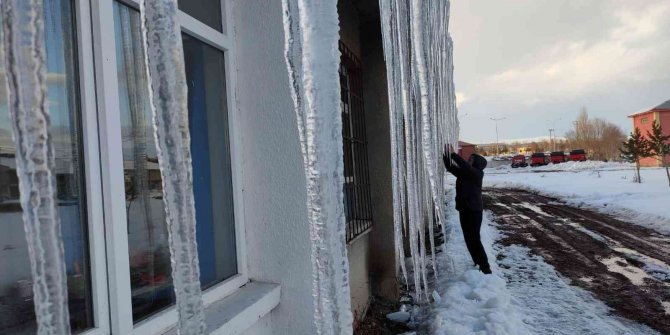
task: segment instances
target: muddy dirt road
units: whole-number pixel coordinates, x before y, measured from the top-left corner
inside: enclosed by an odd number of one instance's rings
[[[609,306],[620,316],[646,325],[664,334],[670,334],[670,236],[665,236],[648,229],[590,210],[572,207],[556,199],[537,195],[526,191],[506,189],[487,189],[484,193],[485,207],[493,213],[493,218],[504,237],[498,242],[504,245],[516,244],[526,246],[534,253],[542,257],[574,285],[589,291]]]

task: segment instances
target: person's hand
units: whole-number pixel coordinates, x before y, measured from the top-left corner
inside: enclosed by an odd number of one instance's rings
[[[448,168],[451,164],[450,156],[450,152],[453,152],[449,149],[452,149],[450,145],[448,149],[447,145],[446,144],[444,147],[443,158],[444,165]]]

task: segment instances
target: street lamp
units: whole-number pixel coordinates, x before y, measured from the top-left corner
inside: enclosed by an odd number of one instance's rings
[[[498,125],[498,121],[501,121],[506,119],[506,117],[502,117],[504,118],[490,118],[491,120],[495,122],[496,132],[496,156],[499,156],[499,140]]]
[[[552,151],[556,151],[556,122],[562,120],[562,118],[557,118],[550,121],[553,128],[549,129],[550,135],[550,140],[552,148]],[[552,135],[553,133],[553,137]]]

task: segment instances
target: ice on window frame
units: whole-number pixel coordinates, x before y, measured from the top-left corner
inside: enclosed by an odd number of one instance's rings
[[[314,306],[314,320],[317,334],[351,334],[353,317],[351,312],[348,265],[345,230],[346,226],[343,204],[343,168],[342,123],[340,111],[340,90],[338,70],[340,61],[340,52],[338,48],[338,38],[339,20],[336,0],[282,0],[283,18],[285,37],[285,55],[291,92],[295,107],[301,150],[303,155],[307,187],[308,223],[310,232]]]
[[[388,81],[392,145],[393,185],[396,254],[406,281],[408,272],[405,265],[403,235],[409,240],[415,299],[425,302],[428,298],[428,285],[426,244],[430,244],[432,269],[436,277],[434,226],[444,223],[446,177],[440,157],[445,144],[457,147],[458,135],[458,122],[453,77],[453,44],[448,31],[449,1],[394,0],[380,0],[380,8],[384,50]],[[429,241],[425,241],[426,229]]]
[[[33,298],[38,334],[71,334],[70,325],[63,243],[57,206],[55,177],[53,173],[55,165],[55,153],[50,130],[50,116],[48,108],[46,80],[46,59],[43,0],[4,0],[0,2],[2,14],[3,36],[3,57],[6,73],[6,84],[9,101],[8,106],[12,127],[13,138],[16,144],[16,171],[18,175],[25,233],[28,247],[33,285]]]
[[[145,55],[150,86],[149,92],[153,116],[154,134],[162,180],[171,259],[172,275],[179,319],[178,329],[180,334],[205,334],[206,328],[200,282],[200,275],[196,237],[195,212],[188,117],[187,88],[181,30],[178,18],[178,6],[176,0],[143,0],[140,8],[145,49]]]

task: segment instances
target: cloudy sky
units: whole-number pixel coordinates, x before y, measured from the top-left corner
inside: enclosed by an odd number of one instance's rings
[[[455,43],[455,81],[459,102],[462,140],[478,143],[495,141],[495,124],[490,118],[507,117],[499,123],[501,139],[523,138],[548,135],[548,129],[555,127],[560,137],[568,130],[582,107],[586,107],[590,115],[605,118],[630,131],[631,125],[627,115],[670,100],[670,0],[452,0],[450,29]]]

